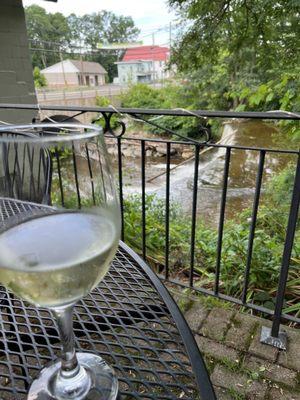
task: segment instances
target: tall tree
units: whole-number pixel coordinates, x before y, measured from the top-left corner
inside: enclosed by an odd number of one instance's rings
[[[28,36],[31,41],[31,47],[38,50],[33,50],[32,53],[33,65],[40,68],[44,68],[60,60],[60,51],[63,52],[67,49],[72,39],[71,32],[67,19],[62,13],[47,13],[45,9],[36,5],[32,5],[25,8],[25,13]]]
[[[103,11],[91,14],[87,14],[81,17],[73,14],[67,17],[60,13],[47,13],[45,9],[36,5],[33,5],[25,8],[26,19],[28,35],[33,49],[32,53],[33,65],[43,68],[61,60],[62,55],[65,58],[69,57],[78,59],[81,53],[85,60],[89,60],[99,62],[107,70],[111,81],[117,74],[117,69],[114,63],[120,57],[121,53],[114,50],[110,51],[97,49],[98,43],[114,43],[131,41],[137,38],[139,31],[131,17],[122,16],[118,16],[111,12],[107,11]]]
[[[89,14],[79,17],[72,13],[68,18],[68,23],[71,30],[74,41],[83,46],[83,51],[89,49],[93,49],[93,54],[88,56],[90,59],[101,63],[108,72],[110,79],[117,75],[117,69],[114,63],[119,58],[121,53],[115,50],[108,51],[106,50],[96,50],[99,43],[115,43],[132,41],[136,39],[139,33],[139,29],[135,27],[134,22],[131,17],[122,16],[118,16],[111,12],[107,11],[102,11],[97,13]]]
[[[186,74],[192,74],[194,81],[198,79],[199,86],[207,95],[211,91],[219,94],[219,107],[223,106],[229,90],[234,91],[242,86],[257,85],[279,76],[287,71],[292,71],[299,65],[300,55],[300,26],[299,22],[300,10],[300,0],[173,0],[169,0],[169,4],[179,11],[182,21],[182,32],[173,49],[173,60],[177,65],[178,69]]]

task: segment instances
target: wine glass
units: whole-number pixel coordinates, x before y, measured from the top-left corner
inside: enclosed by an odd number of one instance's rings
[[[49,308],[56,319],[60,335],[62,351],[61,360],[57,360],[45,367],[31,385],[27,400],[75,400],[88,399],[107,400],[117,398],[118,382],[114,371],[99,355],[82,352],[75,353],[72,320],[72,312],[75,303],[86,295],[103,279],[116,252],[120,235],[120,209],[101,128],[89,125],[71,124],[38,124],[19,126],[0,127],[0,206],[12,210],[0,227],[0,282],[9,290],[24,300],[36,306]]]

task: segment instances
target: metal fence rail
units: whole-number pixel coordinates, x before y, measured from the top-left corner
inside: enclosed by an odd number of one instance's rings
[[[124,165],[122,151],[123,140],[139,142],[141,166],[141,219],[142,223],[141,254],[145,260],[147,256],[147,227],[146,190],[147,186],[146,175],[146,145],[151,142],[163,144],[166,148],[165,165],[165,231],[164,235],[165,247],[165,256],[164,267],[161,278],[172,283],[246,307],[273,317],[273,324],[271,329],[263,328],[262,341],[280,348],[286,348],[286,338],[284,332],[280,330],[280,324],[283,319],[300,324],[300,318],[295,316],[283,313],[285,293],[298,215],[300,199],[300,151],[284,149],[279,150],[266,148],[211,143],[209,127],[203,117],[216,118],[237,118],[279,120],[300,120],[300,114],[296,114],[281,112],[241,112],[206,111],[166,110],[124,109],[89,107],[77,107],[22,105],[1,104],[0,108],[41,109],[51,111],[63,111],[74,112],[74,116],[89,112],[97,112],[103,116],[105,123],[104,130],[110,137],[115,139],[117,148],[118,178],[122,216],[122,239],[126,238],[126,233],[124,227]],[[265,170],[265,161],[268,153],[289,154],[295,158],[295,176],[283,251],[274,311],[260,305],[247,301],[257,220],[261,197],[263,175]],[[222,269],[222,250],[229,175],[233,150],[248,151],[256,152],[258,156],[256,179],[249,230],[246,261],[243,279],[243,290],[240,298],[224,294],[220,289],[220,280]],[[223,148],[225,152],[219,216],[214,279],[214,286],[212,290],[195,285],[195,253],[196,243],[198,182],[200,156],[200,149],[213,148]],[[194,165],[191,219],[189,279],[187,283],[172,278],[170,268],[170,197],[171,193],[170,176],[170,170],[172,146],[179,143],[183,143],[194,150]],[[135,118],[160,128],[170,133],[168,129],[161,127],[158,123],[147,120],[147,116],[159,116],[164,115],[191,118],[201,118],[199,129],[205,139],[198,141],[193,139],[182,141],[146,138],[127,137],[123,139],[126,128],[124,120],[119,122],[118,134],[112,125],[111,118],[114,113]],[[80,191],[78,185],[75,156],[73,158],[74,173],[78,195],[78,201],[80,204]],[[59,159],[56,160],[60,182],[61,181]],[[63,185],[60,185],[62,203],[64,200]],[[66,116],[65,122],[69,120],[71,116]],[[171,133],[180,136],[176,131]]]

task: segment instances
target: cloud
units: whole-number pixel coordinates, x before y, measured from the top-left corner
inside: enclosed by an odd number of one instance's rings
[[[173,17],[169,12],[167,4],[165,0],[128,0],[122,4],[119,0],[88,0],[90,1],[82,0],[60,0],[56,3],[47,2],[40,0],[23,0],[24,7],[33,4],[37,4],[52,12],[61,12],[67,16],[73,12],[79,15],[82,15],[88,13],[96,12],[106,9],[120,15],[129,15],[135,20],[147,17],[155,19],[159,18],[160,19],[165,18],[169,20]]]
[[[48,2],[40,0],[23,0],[23,5],[26,6],[36,4],[44,8],[49,12],[60,12],[67,16],[72,13],[79,15],[107,10],[111,11],[118,15],[123,15],[132,17],[136,25],[141,31],[141,38],[146,45],[152,42],[152,37],[148,33],[156,29],[169,24],[169,22],[175,19],[175,13],[169,10],[166,0],[126,0],[123,4],[118,0],[60,0],[56,3]],[[167,32],[157,32],[155,35],[155,40],[156,44],[167,42]]]

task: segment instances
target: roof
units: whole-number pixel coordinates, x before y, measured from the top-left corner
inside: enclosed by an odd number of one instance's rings
[[[76,60],[67,59],[67,60],[62,61],[50,66],[46,68],[41,71],[43,73],[58,73],[63,72],[68,73],[72,72],[73,73],[78,73],[103,74],[107,74],[107,72],[100,64],[96,62],[92,62]]]
[[[123,62],[137,60],[144,60],[161,61],[165,61],[168,59],[169,53],[169,48],[167,47],[155,46],[138,46],[140,47],[131,48],[126,50],[125,54],[122,60]]]
[[[99,63],[95,62],[84,61],[76,60],[69,60],[78,70],[79,72],[86,73],[90,73],[107,74],[107,72]]]

